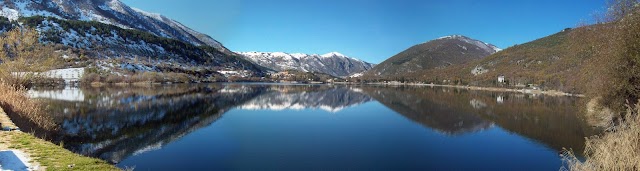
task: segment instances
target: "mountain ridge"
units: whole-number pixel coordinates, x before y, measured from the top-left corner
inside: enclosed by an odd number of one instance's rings
[[[53,45],[64,55],[68,56],[66,65],[70,67],[91,67],[100,68],[108,74],[128,75],[139,71],[185,73],[191,75],[193,79],[199,81],[222,80],[220,76],[246,79],[262,77],[267,69],[251,62],[232,52],[211,37],[191,29],[177,21],[168,18],[159,14],[146,12],[126,5],[118,0],[91,0],[87,1],[69,0],[5,0],[0,2],[0,23],[1,31],[6,31],[17,28],[33,28],[39,32],[40,42]]]
[[[291,53],[281,52],[265,52],[252,51],[248,52],[235,52],[244,56],[249,60],[259,65],[279,71],[292,69],[307,72],[318,72],[328,74],[339,77],[345,77],[371,69],[376,64],[369,63],[359,59],[347,56],[338,52],[330,52],[322,55],[318,54]]]
[[[220,51],[228,53],[230,51],[219,42],[209,36],[196,31],[185,26],[174,20],[156,13],[151,13],[135,8],[130,7],[118,0],[90,0],[86,1],[70,0],[42,0],[38,1],[24,0],[5,0],[0,4],[2,8],[0,15],[5,16],[11,20],[16,20],[20,17],[42,16],[49,17],[53,17],[61,19],[87,21],[96,21],[107,24],[114,25],[126,29],[135,29],[148,32],[158,36],[175,39],[191,43],[197,46],[206,45],[214,47]]]
[[[450,67],[449,66],[462,64],[488,56],[503,50],[494,45],[464,36],[460,35],[451,35],[442,37],[419,44],[413,46],[387,59],[372,69],[365,73],[366,76],[381,77],[391,77],[426,71],[433,69]]]

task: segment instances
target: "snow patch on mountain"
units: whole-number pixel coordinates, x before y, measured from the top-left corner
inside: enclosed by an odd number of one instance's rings
[[[0,16],[4,16],[12,20],[16,20],[20,17],[41,16],[54,17],[59,19],[89,21],[96,21],[101,23],[113,25],[127,29],[135,29],[151,33],[157,36],[179,40],[196,45],[206,45],[211,46],[223,52],[230,52],[223,45],[209,36],[191,29],[174,20],[170,19],[159,14],[147,12],[142,10],[130,7],[118,0],[94,0],[88,1],[66,0],[5,0],[1,5]]]
[[[492,54],[500,51],[503,50],[494,45],[477,40],[461,35],[448,35],[450,36],[445,36],[437,38],[436,40],[440,40],[455,39],[460,40],[465,42],[476,46],[487,52],[489,52]]]
[[[332,52],[325,54],[321,55],[321,56],[326,58],[333,57],[347,57],[347,56],[342,54],[338,52]]]
[[[0,15],[3,16],[7,17],[10,20],[17,20],[19,18],[20,14],[17,10],[14,9],[4,8],[4,6],[0,12]]]

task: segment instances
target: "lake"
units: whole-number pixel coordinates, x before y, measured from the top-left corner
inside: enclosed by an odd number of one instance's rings
[[[560,151],[564,148],[570,148],[579,152],[583,150],[585,138],[598,132],[584,121],[580,115],[579,98],[542,96],[513,93],[470,91],[462,89],[423,86],[299,85],[265,84],[182,84],[144,87],[67,88],[58,90],[31,90],[30,96],[44,100],[61,129],[53,139],[64,143],[64,147],[79,154],[101,158],[122,168],[134,168],[138,170],[403,170],[557,170],[562,166]]]

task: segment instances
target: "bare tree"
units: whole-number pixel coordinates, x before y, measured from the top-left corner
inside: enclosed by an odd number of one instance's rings
[[[0,65],[0,78],[4,82],[16,86],[25,85],[31,78],[35,76],[34,72],[41,72],[52,69],[60,64],[62,60],[60,56],[56,54],[52,46],[45,45],[40,43],[38,33],[35,29],[16,28],[5,33],[0,38]]]
[[[640,0],[608,0],[607,3],[607,11],[604,17],[599,20],[604,20],[604,22],[613,22],[618,21],[622,19],[626,16],[632,13],[640,2]]]

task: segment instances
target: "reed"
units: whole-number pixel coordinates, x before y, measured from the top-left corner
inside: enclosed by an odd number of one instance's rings
[[[0,83],[0,105],[4,110],[12,119],[19,126],[35,126],[38,128],[30,128],[33,129],[42,129],[50,131],[58,129],[52,117],[45,112],[45,107],[38,100],[32,99],[27,96],[27,92],[25,88],[15,88],[21,86],[13,86],[6,83]]]
[[[610,170],[615,171],[640,170],[640,116],[637,114],[640,113],[640,104],[634,107],[636,108],[628,107],[626,114],[622,119],[611,126],[605,134],[588,138],[585,145],[585,160],[583,161],[579,160],[571,151],[565,150],[563,157],[566,166],[561,170],[582,171],[591,171]]]

